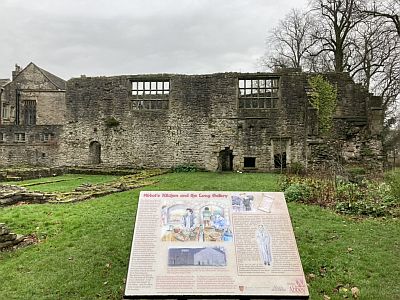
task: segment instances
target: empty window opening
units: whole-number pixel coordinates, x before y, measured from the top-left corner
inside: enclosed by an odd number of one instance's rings
[[[278,169],[281,169],[286,168],[286,152],[281,152],[283,153],[278,153],[274,155],[274,167]]]
[[[5,119],[6,120],[10,119],[11,115],[11,108],[9,104],[3,104],[2,106],[1,115],[2,119]]]
[[[230,147],[226,147],[225,150],[220,151],[218,161],[218,170],[223,171],[232,171],[233,169],[233,151],[228,148]]]
[[[99,142],[95,141],[94,141],[90,143],[89,148],[89,163],[92,164],[100,164],[101,162],[101,145]]]
[[[256,158],[254,157],[244,157],[244,168],[255,168],[256,166]]]
[[[36,101],[34,100],[25,100],[24,103],[24,123],[27,125],[35,125],[36,123]]]
[[[40,136],[40,140],[43,142],[48,142],[52,140],[54,136],[54,134],[52,133],[42,133]]]
[[[170,84],[169,81],[132,81],[132,98],[133,96],[132,104],[132,108],[137,110],[146,109],[144,110],[161,109],[168,109],[169,103]]]
[[[6,134],[1,132],[0,133],[0,142],[5,142],[6,140]]]
[[[276,108],[278,103],[279,95],[279,80],[278,76],[273,78],[265,78],[243,79],[239,79],[239,108],[250,109],[261,109]]]
[[[26,141],[26,137],[25,133],[15,133],[14,136],[14,140],[17,142],[24,142]]]

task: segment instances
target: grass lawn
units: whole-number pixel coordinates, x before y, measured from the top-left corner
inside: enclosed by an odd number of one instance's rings
[[[0,299],[121,299],[129,256],[139,190],[134,190],[73,204],[47,204],[14,206],[0,209],[0,222],[4,222],[15,232],[23,234],[36,233],[42,240],[40,244],[17,250],[12,253],[4,252],[0,253]],[[360,290],[360,299],[399,299],[400,291],[400,269],[398,260],[400,251],[400,221],[393,219],[351,219],[320,208],[294,203],[288,203],[305,274],[315,274],[308,277],[311,299],[323,299],[323,295],[327,295],[333,299],[343,299],[346,295],[351,298],[350,288],[357,286]],[[142,188],[148,190],[209,190],[278,191],[277,176],[272,174],[206,173],[172,173],[156,177],[160,181],[155,185]],[[38,184],[37,189],[44,187]]]

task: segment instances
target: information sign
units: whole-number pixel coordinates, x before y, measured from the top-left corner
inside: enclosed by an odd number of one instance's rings
[[[208,298],[218,297],[233,298],[251,298],[270,297],[308,299],[308,291],[294,235],[287,207],[283,193],[265,192],[156,192],[144,191],[140,194],[125,291],[125,298],[193,298],[197,297]]]

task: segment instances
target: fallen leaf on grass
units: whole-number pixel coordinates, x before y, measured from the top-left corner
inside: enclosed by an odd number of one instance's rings
[[[326,274],[327,270],[325,266],[321,266],[319,270],[320,276],[324,277]]]
[[[314,280],[316,277],[316,275],[312,273],[308,274],[307,274],[306,278],[308,282],[309,281]]]
[[[323,298],[323,300],[330,300],[331,299],[328,295],[324,295]]]
[[[358,299],[360,295],[360,291],[359,288],[355,287],[354,287],[352,288],[351,289],[351,290],[353,298],[357,299],[357,297]]]

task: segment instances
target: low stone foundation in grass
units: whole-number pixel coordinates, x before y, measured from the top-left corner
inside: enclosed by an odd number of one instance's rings
[[[33,192],[27,190],[26,188],[14,185],[0,185],[0,207],[5,206],[11,205],[19,203],[45,203],[53,197],[51,195],[47,195],[43,193]]]
[[[23,186],[0,184],[0,208],[6,206],[18,204],[30,204],[53,203],[69,203],[81,201],[130,190],[153,184],[156,182],[149,178],[166,173],[166,170],[156,169],[151,170],[147,170],[137,171],[135,174],[123,176],[109,182],[97,184],[83,184],[70,192],[56,192],[50,193],[44,192],[30,191]],[[42,184],[59,182],[64,180],[55,179],[52,181],[47,181]],[[35,185],[39,185],[42,183],[35,183]]]
[[[0,223],[0,251],[6,248],[9,248],[15,246],[24,241],[25,237],[26,236],[16,234],[11,232],[7,226],[3,223]]]

